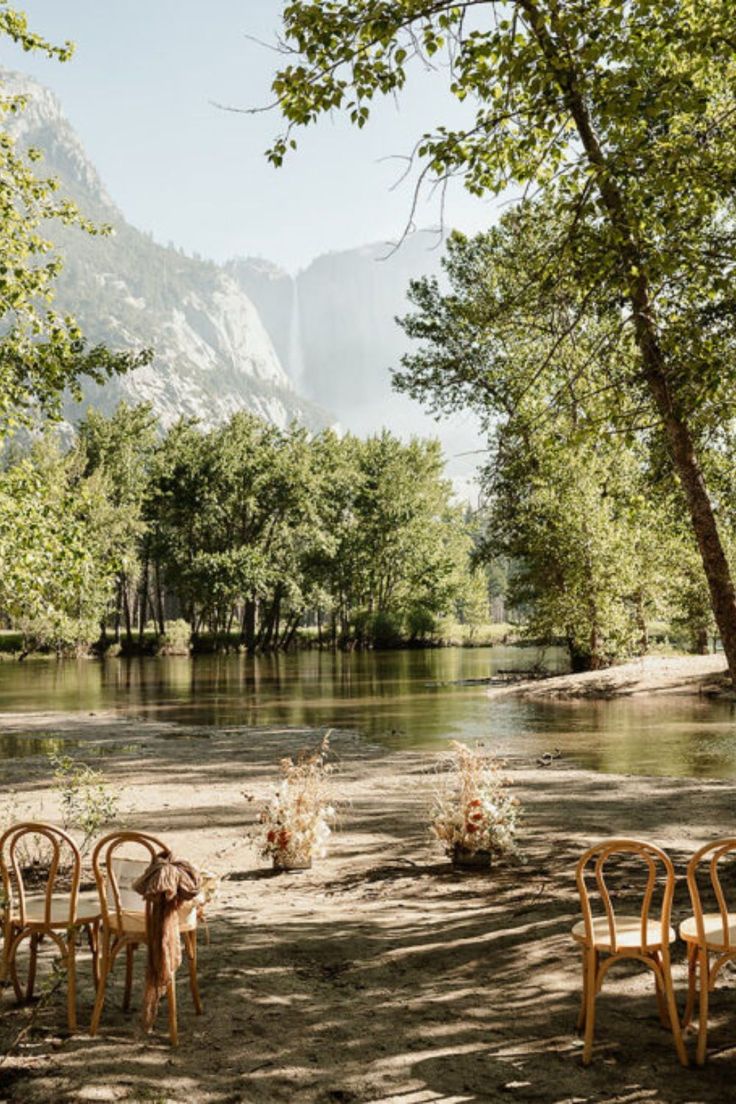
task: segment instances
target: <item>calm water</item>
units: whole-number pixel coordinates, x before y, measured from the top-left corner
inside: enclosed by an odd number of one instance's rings
[[[736,709],[731,703],[673,697],[591,702],[541,703],[489,699],[483,685],[462,685],[459,680],[486,678],[500,670],[525,669],[542,657],[550,670],[564,670],[564,655],[549,648],[542,654],[526,648],[485,648],[343,655],[313,652],[251,659],[242,656],[65,662],[0,663],[0,711],[116,710],[129,716],[201,726],[301,725],[352,728],[369,739],[393,747],[439,747],[449,738],[467,739],[488,738],[505,753],[539,754],[557,747],[568,757],[585,766],[604,771],[736,778]],[[0,736],[0,757],[44,750],[42,737]]]

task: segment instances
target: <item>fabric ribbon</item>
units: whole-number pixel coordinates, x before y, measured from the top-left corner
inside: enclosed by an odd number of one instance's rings
[[[143,1006],[143,1023],[146,1031],[150,1031],[155,1020],[160,999],[173,979],[182,959],[179,923],[179,910],[182,904],[196,897],[200,889],[201,879],[199,871],[189,862],[175,859],[170,851],[163,851],[154,857],[145,871],[133,884],[132,888],[146,900],[147,959],[146,982]]]

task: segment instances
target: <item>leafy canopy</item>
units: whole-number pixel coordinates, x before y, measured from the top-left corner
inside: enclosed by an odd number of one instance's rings
[[[148,353],[112,352],[101,346],[88,347],[74,318],[56,313],[53,308],[54,284],[62,269],[62,261],[48,235],[53,224],[74,225],[91,234],[109,231],[105,227],[97,228],[81,215],[74,203],[58,196],[58,181],[37,176],[36,167],[42,156],[38,149],[19,150],[9,124],[26,107],[24,97],[3,95],[0,87],[0,436],[38,411],[52,415],[58,413],[61,395],[67,387],[79,398],[79,378],[86,375],[100,383],[111,374],[139,366],[151,359]],[[25,51],[40,51],[63,62],[71,58],[72,45],[55,46],[29,30],[25,15],[0,0],[0,33]]]
[[[463,128],[440,125],[421,137],[413,154],[422,179],[438,184],[458,175],[476,195],[511,193],[540,198],[556,231],[551,253],[532,275],[538,279],[571,265],[583,291],[593,299],[606,298],[625,310],[644,272],[665,355],[676,358],[679,399],[685,409],[695,409],[707,398],[723,400],[734,373],[733,278],[736,247],[731,218],[736,187],[733,166],[736,156],[736,53],[731,0],[635,0],[621,5],[602,0],[470,0],[460,3],[419,0],[294,0],[283,8],[285,62],[272,82],[278,105],[288,124],[268,153],[277,166],[296,143],[295,131],[334,109],[344,110],[359,127],[367,122],[375,96],[398,94],[422,59],[447,72],[448,92],[468,105],[468,124]]]

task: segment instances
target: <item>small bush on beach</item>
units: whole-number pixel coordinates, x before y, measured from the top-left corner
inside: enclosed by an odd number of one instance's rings
[[[189,655],[191,648],[191,628],[188,622],[182,619],[172,620],[167,624],[165,633],[160,637],[157,651],[159,655]]]
[[[265,829],[265,838],[262,849],[262,856],[272,858],[276,867],[308,865],[314,857],[324,857],[335,816],[335,810],[328,800],[328,778],[332,768],[327,761],[329,753],[329,733],[327,733],[318,748],[304,750],[294,758],[288,757],[281,760],[280,767],[282,780],[275,795],[261,812],[260,820]]]
[[[431,815],[431,832],[443,845],[447,854],[452,857],[457,847],[468,852],[488,851],[493,857],[508,854],[515,850],[515,837],[519,813],[519,802],[508,790],[508,780],[502,776],[500,760],[484,751],[482,747],[473,748],[456,741],[452,741],[452,758],[442,764],[450,768],[438,773]]]
[[[103,773],[67,756],[53,754],[49,758],[54,770],[54,784],[61,801],[63,824],[64,829],[78,832],[82,837],[80,847],[83,856],[87,854],[94,838],[100,830],[116,821],[120,810],[120,796],[108,783]]]

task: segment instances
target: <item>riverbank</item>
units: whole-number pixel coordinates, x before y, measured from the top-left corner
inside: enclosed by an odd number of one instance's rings
[[[697,694],[711,696],[732,693],[727,677],[726,661],[722,654],[700,656],[648,656],[598,671],[562,675],[542,679],[518,680],[505,686],[501,685],[489,688],[488,695],[495,698],[511,695],[532,699],[600,699],[658,693]]]
[[[167,640],[151,626],[141,636],[137,633],[128,640],[124,635],[117,643],[109,633],[105,643],[93,643],[85,654],[89,658],[140,658],[167,655],[202,656],[220,654],[246,654],[241,632],[235,631],[216,637],[203,631],[193,643],[188,625],[184,622],[167,622]],[[385,651],[444,647],[477,648],[505,645],[532,648],[544,647],[544,642],[524,639],[519,627],[507,622],[492,622],[471,626],[447,619],[437,632],[418,638],[397,638],[376,649]],[[52,649],[25,652],[22,633],[0,628],[0,660],[60,659]],[[290,646],[291,650],[316,649],[327,651],[351,651],[357,646],[353,643],[346,650],[332,645],[326,637],[321,641],[316,628],[299,628]],[[262,654],[280,654],[283,649],[266,649]]]
[[[435,755],[421,752],[388,752],[343,732],[332,737],[340,765],[332,783],[342,801],[339,827],[329,857],[304,874],[271,876],[252,837],[259,802],[270,793],[279,756],[315,740],[316,733],[301,729],[220,730],[128,721],[116,715],[3,715],[0,730],[17,734],[18,741],[72,738],[80,758],[89,750],[121,793],[127,826],[151,830],[172,842],[178,853],[213,868],[226,877],[200,952],[200,976],[206,1014],[193,1016],[183,976],[180,982],[180,1048],[167,1047],[163,1016],[156,1035],[143,1037],[136,1012],[121,1012],[121,974],[109,997],[99,1038],[66,1037],[62,995],[41,1013],[30,1037],[0,1068],[0,1100],[20,1104],[112,1101],[202,1104],[324,1104],[521,1101],[674,1104],[723,1101],[734,1076],[733,1003],[720,991],[713,998],[712,1058],[704,1070],[680,1073],[669,1034],[659,1027],[650,974],[624,968],[609,978],[600,1003],[598,1039],[593,1066],[583,1070],[574,1026],[579,998],[579,961],[568,932],[578,913],[573,874],[575,859],[591,840],[618,833],[644,835],[668,847],[680,874],[697,844],[732,830],[735,784],[598,775],[559,760],[546,769],[520,759],[509,763],[510,777],[526,811],[521,840],[523,863],[505,863],[484,874],[457,876],[425,832]],[[42,755],[0,763],[4,817],[58,813],[49,788],[50,768]],[[0,1053],[29,1020],[5,992],[0,1003]],[[87,1023],[92,999],[88,959],[80,962],[80,1020]],[[682,878],[675,898],[678,918],[688,910]],[[675,982],[682,1002],[685,970],[678,950]]]

